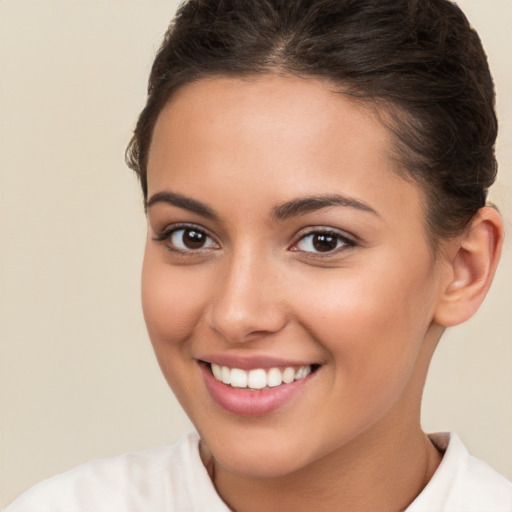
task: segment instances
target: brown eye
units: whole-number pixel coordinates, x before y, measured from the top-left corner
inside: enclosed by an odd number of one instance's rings
[[[320,233],[313,235],[312,242],[313,247],[319,252],[327,252],[336,249],[338,241],[337,237],[333,235],[329,234]]]
[[[201,248],[204,244],[206,240],[206,235],[203,233],[196,230],[191,229],[189,230],[184,230],[182,237],[183,242],[186,247],[190,249],[197,249]]]
[[[316,254],[323,253],[337,252],[338,250],[351,247],[355,245],[353,241],[336,232],[326,231],[315,231],[303,236],[295,245],[293,249],[303,252]]]
[[[189,228],[180,228],[173,231],[169,239],[171,245],[175,248],[182,251],[192,251],[210,248],[216,248],[217,244],[204,232],[196,228],[191,227]]]

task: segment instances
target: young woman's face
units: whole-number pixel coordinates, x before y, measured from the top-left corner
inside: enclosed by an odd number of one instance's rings
[[[143,308],[151,340],[164,375],[217,462],[233,472],[249,476],[274,476],[286,474],[358,444],[380,441],[398,431],[417,426],[421,387],[440,330],[432,323],[440,282],[438,269],[427,240],[421,190],[394,173],[390,135],[373,114],[319,81],[269,75],[252,80],[220,79],[204,80],[180,89],[160,115],[153,136],[148,168],[148,234],[142,281]]]

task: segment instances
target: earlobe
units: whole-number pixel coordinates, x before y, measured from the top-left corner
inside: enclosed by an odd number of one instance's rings
[[[478,212],[465,232],[450,243],[451,247],[449,251],[450,255],[445,274],[446,277],[441,284],[440,294],[434,318],[438,324],[447,327],[459,324],[471,318],[480,306],[486,295],[492,282],[500,257],[503,240],[503,224],[502,219],[498,211],[491,207],[484,207]]]

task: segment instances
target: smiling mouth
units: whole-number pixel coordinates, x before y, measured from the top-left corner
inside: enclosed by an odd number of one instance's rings
[[[283,368],[275,367],[266,369],[258,368],[247,371],[239,368],[231,368],[227,366],[223,366],[213,363],[207,363],[213,376],[216,380],[233,388],[253,390],[261,390],[267,388],[273,388],[285,385],[305,378],[312,373],[317,370],[320,365],[316,364],[297,367],[287,367]]]

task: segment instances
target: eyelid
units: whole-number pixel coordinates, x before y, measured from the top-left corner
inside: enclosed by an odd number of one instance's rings
[[[295,240],[289,248],[294,252],[300,252],[307,255],[309,257],[326,257],[333,256],[346,251],[358,245],[356,237],[348,234],[342,230],[328,226],[311,226],[302,229],[295,235]],[[345,246],[324,252],[302,251],[299,249],[294,249],[298,243],[306,238],[316,234],[329,234],[336,237],[344,243]]]
[[[294,241],[287,249],[296,252],[300,252],[310,257],[331,257],[340,252],[344,252],[358,245],[357,237],[349,234],[343,230],[329,226],[308,226],[298,231],[294,237]],[[330,234],[336,237],[343,242],[343,246],[324,253],[321,252],[305,251],[295,248],[299,242],[308,237],[316,234]],[[195,229],[203,233],[215,243],[219,247],[221,245],[215,236],[211,234],[209,230],[202,225],[191,222],[179,222],[170,224],[155,232],[152,237],[155,242],[165,242],[169,240],[174,232],[183,229]],[[199,253],[203,250],[210,250],[211,248],[199,249],[187,251],[166,244],[168,249],[178,253]]]
[[[191,222],[177,222],[175,223],[171,223],[160,229],[153,229],[155,239],[161,237],[165,236],[179,229],[196,229],[206,234],[211,237],[208,229],[198,224]]]
[[[154,233],[152,237],[155,242],[165,242],[169,240],[174,232],[181,230],[194,229],[203,233],[215,243],[219,247],[221,246],[216,237],[211,234],[209,230],[199,224],[188,222],[176,222],[168,225]],[[181,253],[199,253],[203,250],[207,250],[212,248],[206,248],[204,249],[200,248],[195,250],[185,251],[166,244],[166,247],[174,252]]]

